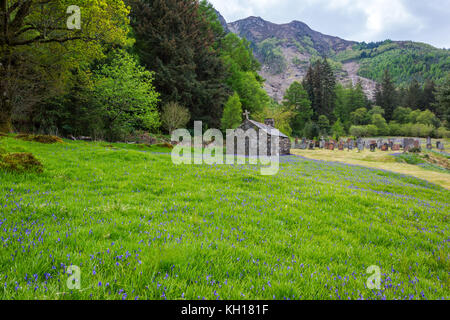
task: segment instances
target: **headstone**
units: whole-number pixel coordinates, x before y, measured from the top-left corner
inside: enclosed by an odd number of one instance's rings
[[[381,151],[389,151],[389,144],[388,143],[384,143],[381,147]]]
[[[414,148],[420,148],[421,147],[420,144],[420,140],[414,140]]]
[[[334,142],[330,142],[329,144],[329,148],[328,149],[332,151],[334,150],[335,146]]]
[[[444,143],[439,141],[438,148],[437,149],[441,151],[444,151],[445,150],[444,145]]]
[[[431,137],[427,137],[427,139],[426,148],[429,150],[433,149],[432,148],[432,142]]]
[[[319,144],[319,148],[322,149],[325,147],[325,141],[323,137],[322,137]]]
[[[309,144],[309,150],[314,150],[315,145],[314,141],[310,141]]]
[[[324,143],[324,147],[327,151],[329,148],[329,143],[330,142],[326,141]]]
[[[354,147],[354,143],[352,139],[348,144],[348,148],[349,152],[351,149],[352,151]]]
[[[400,144],[393,144],[392,149],[391,147],[392,151],[399,151],[400,149]]]
[[[414,147],[414,139],[408,138],[404,138],[403,141],[403,150],[406,151],[410,151],[408,150]]]
[[[338,149],[339,151],[343,151],[344,149],[344,144],[342,141],[338,143]]]
[[[377,148],[380,149],[381,149],[383,144],[383,140],[382,139],[378,139],[376,143],[377,143]]]

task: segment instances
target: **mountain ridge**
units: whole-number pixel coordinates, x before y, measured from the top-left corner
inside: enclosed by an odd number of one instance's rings
[[[387,40],[375,43],[369,43],[346,40],[336,36],[327,35],[312,29],[304,22],[294,20],[288,23],[276,24],[259,17],[252,16],[228,23],[221,14],[217,12],[220,21],[226,32],[231,32],[250,41],[255,56],[262,65],[260,75],[266,79],[265,88],[269,95],[277,101],[281,101],[285,91],[293,81],[302,81],[310,64],[323,56],[327,57],[335,72],[337,81],[345,85],[361,83],[368,98],[373,100],[377,82],[381,77],[384,68],[388,68],[394,72],[394,79],[398,85],[405,85],[415,78],[422,83],[429,78],[438,81],[446,72],[450,71],[450,51],[436,48],[429,44],[409,41],[395,41]]]

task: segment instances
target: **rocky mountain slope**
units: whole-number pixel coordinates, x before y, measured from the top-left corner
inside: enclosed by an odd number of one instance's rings
[[[275,24],[258,17],[252,17],[229,23],[218,13],[219,19],[227,32],[232,32],[250,41],[255,55],[262,65],[260,75],[266,79],[265,88],[270,96],[279,101],[283,98],[284,93],[293,81],[301,81],[305,75],[310,64],[321,57],[326,56],[334,70],[338,81],[345,85],[361,82],[365,92],[369,98],[373,98],[377,82],[381,79],[382,73],[387,66],[390,70],[394,79],[399,85],[405,85],[415,78],[422,82],[428,79],[439,81],[450,68],[450,51],[435,48],[425,44],[410,42],[394,42],[389,40],[377,43],[361,43],[323,34],[313,30],[304,23],[296,21],[284,24]]]

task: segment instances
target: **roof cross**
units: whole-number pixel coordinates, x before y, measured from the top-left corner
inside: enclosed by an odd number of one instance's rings
[[[245,119],[249,120],[250,111],[249,113],[246,109],[245,112],[242,114],[247,118]]]

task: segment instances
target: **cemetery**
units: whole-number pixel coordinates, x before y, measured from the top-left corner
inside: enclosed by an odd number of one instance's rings
[[[292,154],[315,160],[330,161],[334,161],[353,165],[357,165],[390,171],[402,174],[411,175],[440,185],[450,189],[450,168],[449,155],[446,151],[445,145],[447,140],[438,139],[402,138],[397,137],[377,138],[341,139],[338,141],[321,137],[318,143],[304,139],[295,139],[291,151]],[[317,145],[317,148],[309,148],[308,145]]]

